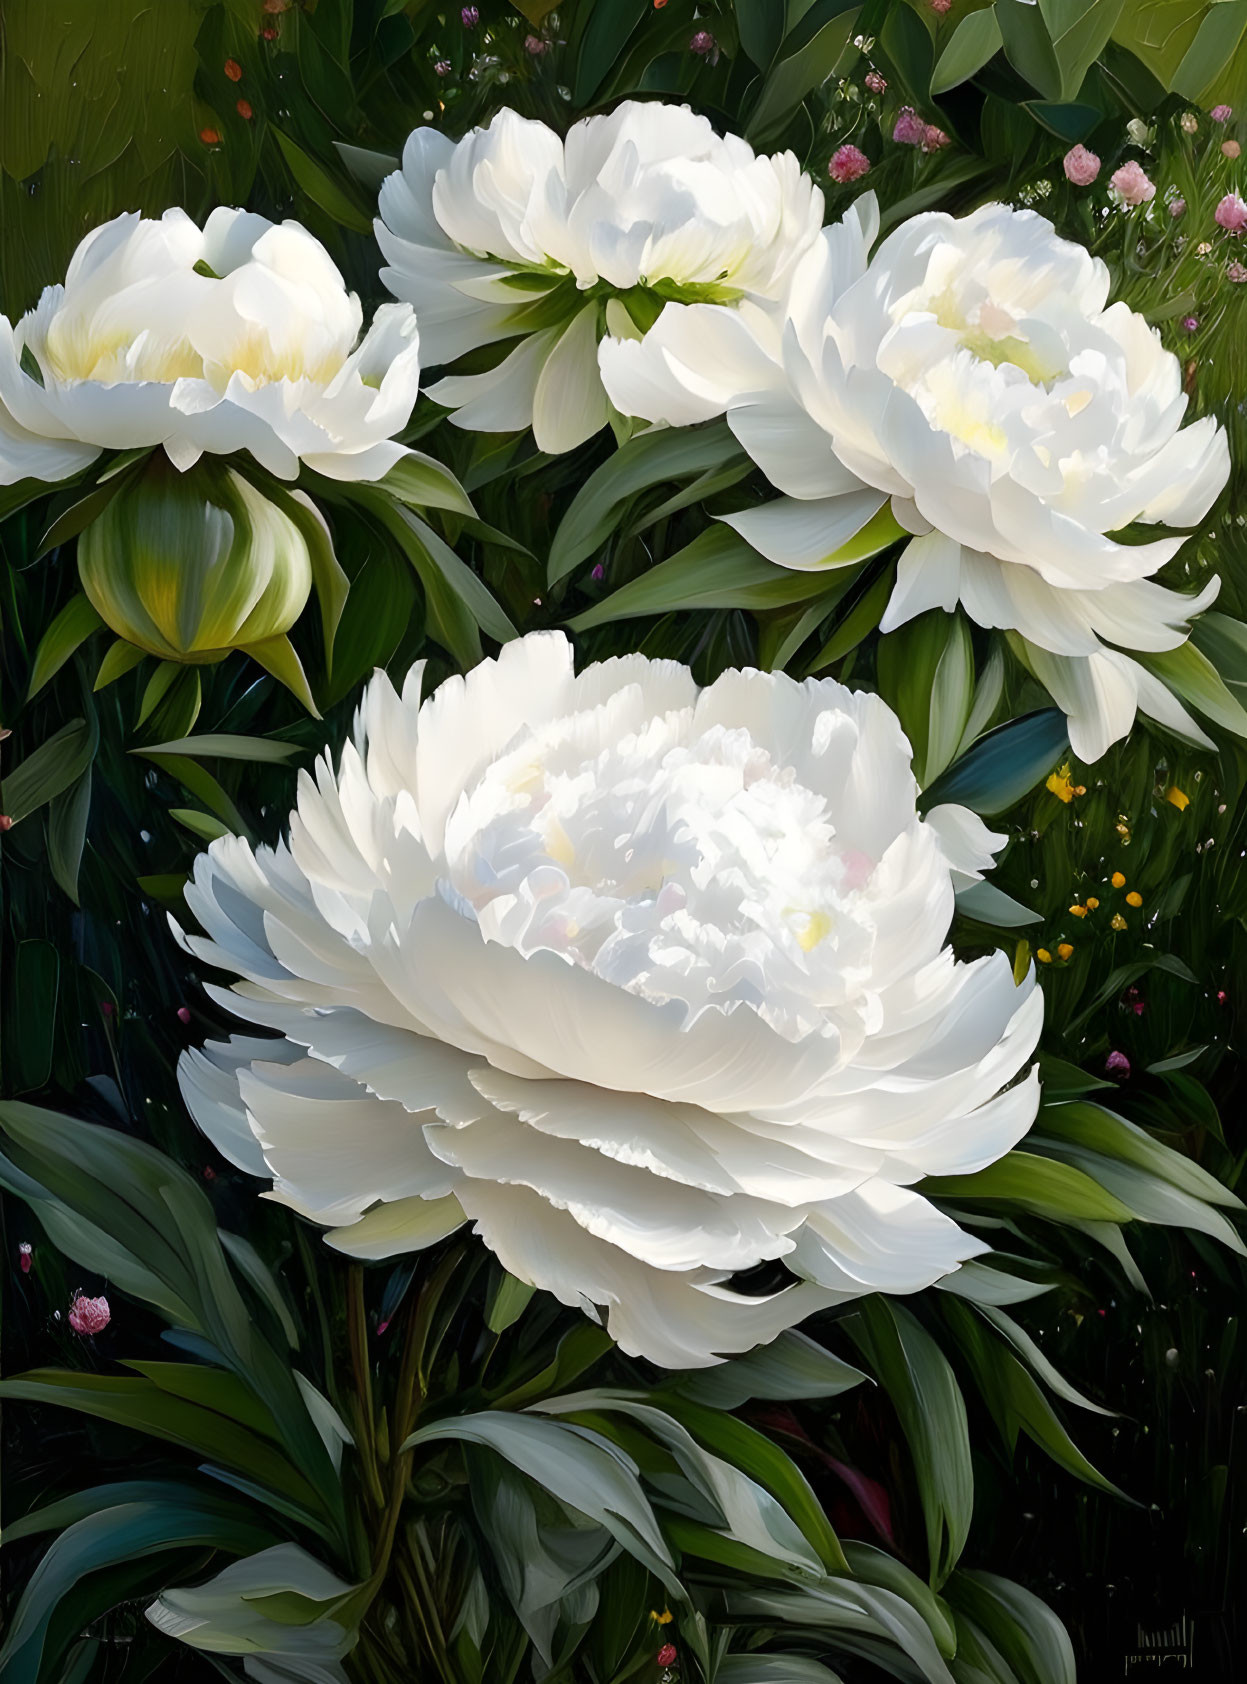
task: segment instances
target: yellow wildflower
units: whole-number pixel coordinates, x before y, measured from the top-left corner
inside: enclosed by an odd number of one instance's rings
[[[1119,889],[1125,886],[1126,880],[1124,874],[1119,871],[1112,874],[1111,883],[1113,888]]]
[[[1060,960],[1067,961],[1072,957],[1074,950],[1072,944],[1066,942],[1058,944],[1057,955]]]
[[[1126,899],[1127,904],[1133,907],[1137,908],[1142,906],[1143,902],[1141,894],[1136,891],[1132,891],[1127,894]]]
[[[1114,930],[1124,930],[1128,927],[1126,919],[1120,914],[1115,914],[1111,921],[1111,925]]]
[[[656,1624],[664,1626],[672,1622],[673,1616],[669,1609],[665,1609],[660,1613],[655,1611],[651,1611],[651,1618]]]
[[[1079,918],[1084,918],[1087,914],[1087,906],[1077,903],[1069,907],[1070,914]]]
[[[1088,897],[1086,903],[1086,908],[1091,911],[1097,909],[1100,903],[1097,897]]]
[[[1073,784],[1070,766],[1068,760],[1047,778],[1046,788],[1065,804],[1069,804],[1075,796],[1080,796],[1086,793],[1085,786]]]
[[[1047,964],[1051,962],[1051,953],[1047,950],[1043,948],[1039,948],[1036,952],[1037,959],[1042,963]]]
[[[1183,811],[1189,806],[1189,799],[1183,791],[1175,785],[1171,785],[1166,791],[1165,799],[1176,807],[1179,811]]]

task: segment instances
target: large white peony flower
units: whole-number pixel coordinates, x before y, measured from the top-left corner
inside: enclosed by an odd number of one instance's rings
[[[519,341],[489,372],[445,378],[429,390],[463,428],[506,432],[532,426],[538,447],[551,453],[572,449],[606,425],[610,412],[597,367],[597,344],[605,333],[635,337],[647,331],[668,300],[709,299],[731,308],[742,301],[779,299],[799,258],[814,242],[822,222],[823,198],[791,153],[761,158],[738,136],[718,137],[707,120],[682,106],[627,101],[609,114],[580,120],[563,139],[545,125],[506,109],[456,143],[433,128],[416,129],[407,141],[401,168],[382,185],[375,233],[389,264],[381,278],[395,295],[414,304],[439,362],[448,363],[473,348],[510,339]]]
[[[785,498],[730,521],[765,556],[790,568],[816,568],[889,499],[895,519],[911,534],[881,628],[887,632],[926,609],[963,607],[978,624],[1020,633],[1028,663],[1069,717],[1074,751],[1092,761],[1129,731],[1138,705],[1165,725],[1206,746],[1209,740],[1160,682],[1121,650],[1164,651],[1183,643],[1188,619],[1213,600],[1217,580],[1194,598],[1167,590],[1150,579],[1182,546],[1181,535],[1127,544],[1109,535],[1137,521],[1189,528],[1205,516],[1229,476],[1226,436],[1211,417],[1180,428],[1186,408],[1179,365],[1145,321],[1121,302],[1107,306],[1109,270],[1037,215],[993,203],[959,220],[939,212],[915,216],[890,235],[867,261],[879,221],[873,196],[867,196],[803,258],[780,311],[728,312],[704,305],[668,309],[643,343],[608,342],[600,354],[607,391],[621,411],[680,426],[726,412],[737,438]]]
[[[295,221],[275,226],[256,214],[218,207],[201,230],[181,209],[168,210],[158,222],[125,213],[87,234],[71,260],[64,285],[46,288],[37,306],[14,326],[0,315],[0,484],[65,478],[89,464],[102,451],[162,445],[173,464],[185,471],[204,453],[250,452],[270,473],[293,479],[301,461],[326,476],[344,480],[378,480],[407,452],[391,438],[407,422],[419,388],[419,347],[414,314],[407,305],[383,305],[361,341],[362,309],[322,245]]]
[[[194,1119],[230,1161],[273,1182],[273,1197],[331,1229],[330,1244],[369,1259],[425,1247],[469,1220],[512,1274],[608,1320],[622,1348],[669,1366],[702,1365],[767,1340],[814,1309],[877,1290],[906,1293],[925,1287],[985,1248],[909,1187],[926,1174],[973,1172],[1009,1150],[1030,1127],[1039,1097],[1035,1071],[1009,1088],[1037,1043],[1043,1003],[1031,975],[1016,989],[1003,954],[960,964],[945,944],[956,878],[977,877],[1001,839],[957,806],[917,817],[909,747],[891,710],[876,696],[754,671],[731,671],[700,693],[685,666],[630,655],[573,672],[572,649],[560,633],[532,633],[420,703],[420,665],[397,695],[383,674],[372,680],[336,775],[327,757],[302,779],[287,845],[256,850],[229,836],[200,856],[186,899],[210,939],[179,935],[191,953],[242,978],[213,997],[285,1039],[234,1038],[185,1055],[179,1075]],[[765,1298],[732,1290],[731,1275],[779,1258],[803,1280]]]

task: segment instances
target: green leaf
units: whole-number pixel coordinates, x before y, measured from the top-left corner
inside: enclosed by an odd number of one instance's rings
[[[786,0],[732,0],[732,8],[735,13],[741,48],[759,69],[765,70],[773,58],[784,36],[787,9]]]
[[[756,1481],[780,1503],[788,1516],[797,1524],[827,1571],[843,1571],[847,1564],[841,1544],[802,1472],[774,1442],[724,1409],[699,1405],[686,1396],[676,1399],[662,1398],[662,1407],[701,1442]],[[735,1527],[732,1534],[748,1542]]]
[[[275,678],[296,697],[312,716],[318,720],[321,716],[314,699],[301,662],[289,638],[281,634],[240,648],[240,652],[248,655]]]
[[[104,623],[85,595],[76,595],[55,617],[40,640],[34,659],[26,698],[28,702],[37,694],[74,653]]]
[[[106,1567],[183,1547],[218,1549],[243,1555],[272,1543],[273,1534],[239,1503],[171,1483],[164,1490],[147,1483],[136,1487],[145,1494],[111,1502],[73,1522],[53,1540],[28,1580],[0,1651],[0,1667],[7,1684],[34,1684],[53,1675],[51,1670],[79,1628],[70,1624],[63,1642],[48,1639],[54,1619],[65,1598],[77,1593],[80,1581]],[[89,1495],[126,1492],[124,1484]]]
[[[921,805],[925,811],[941,803],[959,803],[982,815],[992,815],[1011,807],[1045,778],[1068,748],[1067,721],[1057,709],[1043,709],[1008,722],[987,733],[922,792]]]
[[[1062,71],[1040,7],[1022,0],[997,0],[994,8],[1002,36],[1005,53],[1017,73],[1050,102],[1062,99]]]
[[[1122,1223],[1132,1220],[1132,1211],[1088,1176],[1068,1165],[1028,1152],[1014,1150],[975,1174],[925,1178],[921,1185],[924,1196],[958,1202],[985,1201],[1010,1204],[1041,1217],[1059,1222],[1082,1220]]]
[[[681,1396],[699,1404],[723,1410],[735,1409],[754,1398],[785,1401],[836,1396],[868,1380],[866,1374],[832,1354],[803,1333],[785,1329],[772,1343],[710,1368],[695,1370],[670,1382]]]
[[[1202,19],[1210,9],[1208,0],[1125,0],[1112,37],[1140,59],[1166,90],[1171,89],[1181,62],[1196,37]]]
[[[662,614],[678,609],[775,607],[817,596],[824,582],[819,574],[797,574],[766,561],[728,527],[716,526],[704,530],[687,546],[568,622],[573,630],[580,631],[615,620]]]
[[[1222,0],[1209,6],[1200,23],[1197,33],[1172,78],[1171,91],[1193,101],[1202,101],[1215,85],[1220,74],[1235,56],[1247,30],[1247,4],[1239,0]]]
[[[572,81],[572,101],[574,109],[581,110],[591,104],[594,95],[624,49],[630,37],[651,11],[650,0],[596,0],[587,10],[587,21],[574,48],[569,48],[575,65]]]
[[[1022,101],[1020,108],[1032,116],[1037,123],[1069,146],[1086,138],[1103,120],[1103,113],[1096,107],[1074,102],[1031,101]]]
[[[913,1458],[925,1520],[931,1584],[937,1589],[951,1573],[964,1547],[973,1511],[973,1477],[965,1403],[950,1365],[933,1339],[908,1311],[884,1297],[865,1298],[858,1312],[844,1322],[845,1329],[867,1358],[896,1409]]]
[[[1002,1577],[979,1570],[958,1570],[945,1589],[948,1600],[959,1613],[968,1613],[1011,1668],[1018,1684],[1076,1684],[1075,1655],[1068,1635],[1058,1616],[1033,1593]]]
[[[131,749],[131,754],[149,758],[165,755],[172,755],[193,758],[197,757],[235,759],[260,763],[283,762],[304,751],[301,745],[269,738],[213,733],[208,733]]]
[[[1215,723],[1241,737],[1247,737],[1247,711],[1235,695],[1229,690],[1214,666],[1195,641],[1189,640],[1176,649],[1157,653],[1137,653],[1136,658],[1181,698]]]
[[[88,769],[94,757],[98,740],[98,728],[93,717],[90,722],[79,718],[64,726],[23,760],[0,784],[0,809],[16,824],[73,786]]]
[[[1103,51],[1116,25],[1122,9],[1123,0],[1095,0],[1091,5],[1085,0],[1039,0],[1039,10],[1043,15],[1060,70],[1060,98],[1071,101],[1077,95],[1087,73]]]
[[[966,14],[958,23],[951,38],[939,57],[930,85],[931,95],[937,96],[968,80],[988,62],[1002,46],[1001,30],[993,9],[989,7]]]
[[[85,843],[92,791],[92,770],[89,765],[79,778],[65,791],[53,798],[49,806],[47,825],[48,864],[53,878],[74,904],[78,905],[78,879]]]
[[[448,510],[466,517],[474,517],[476,511],[465,490],[451,471],[433,458],[415,450],[410,451],[376,484],[401,502],[416,508]]]
[[[169,817],[208,843],[230,834],[230,827],[212,816],[194,809],[182,808],[169,808]]]
[[[760,148],[783,132],[804,97],[830,78],[847,45],[859,7],[855,0],[816,0],[784,42],[782,52],[767,71],[756,103],[745,126],[745,136]]]
[[[529,1284],[521,1281],[504,1270],[493,1283],[486,1305],[485,1318],[486,1325],[491,1332],[500,1334],[517,1321],[531,1301],[535,1288]]]
[[[403,1446],[404,1450],[453,1439],[491,1450],[561,1502],[605,1527],[622,1547],[648,1567],[673,1596],[682,1596],[671,1556],[639,1480],[637,1467],[631,1458],[599,1434],[578,1426],[531,1415],[489,1411],[441,1420],[418,1430]]]
[[[117,639],[106,652],[99,667],[93,688],[98,692],[142,663],[147,656],[144,650],[121,639]]]
[[[1131,1500],[1093,1466],[1075,1444],[1031,1373],[999,1340],[990,1337],[971,1311],[947,1294],[942,1301],[947,1318],[957,1334],[961,1351],[1008,1447],[1012,1452],[1019,1431],[1023,1431],[1060,1466],[1077,1478],[1127,1501]]]
[[[335,221],[355,233],[372,234],[371,221],[336,181],[289,136],[274,127],[270,127],[298,187],[314,203]]]
[[[620,527],[624,508],[638,495],[651,487],[717,470],[743,454],[723,421],[703,426],[676,430],[659,428],[636,435],[590,475],[573,500],[555,532],[549,555],[547,581],[552,587],[588,557]]]
[[[296,1501],[305,1509],[316,1510],[316,1492],[270,1440],[259,1438],[236,1421],[198,1403],[174,1396],[146,1378],[135,1379],[43,1369],[0,1381],[0,1397],[71,1408],[179,1446],[199,1457],[218,1461]]]
[[[1163,1144],[1140,1127],[1090,1101],[1043,1106],[1034,1139],[1045,1142],[1055,1140],[1129,1164],[1175,1186],[1196,1200],[1238,1211],[1245,1209],[1242,1200],[1190,1157]],[[1095,1083],[1099,1088],[1110,1084]]]

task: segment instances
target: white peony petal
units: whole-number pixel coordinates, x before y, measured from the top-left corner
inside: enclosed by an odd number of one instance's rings
[[[793,570],[814,571],[832,563],[835,553],[862,529],[886,500],[882,493],[865,490],[806,502],[785,497],[753,509],[720,517],[765,558]]]

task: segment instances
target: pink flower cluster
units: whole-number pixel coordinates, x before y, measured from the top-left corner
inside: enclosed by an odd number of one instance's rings
[[[1081,144],[1077,144],[1067,152],[1063,161],[1064,172],[1068,180],[1076,186],[1088,186],[1097,179],[1101,166],[1101,161],[1099,157]]]
[[[1247,227],[1247,203],[1239,193],[1231,192],[1220,201],[1215,210],[1214,217],[1218,225],[1227,232],[1233,235],[1241,235]]]
[[[869,173],[871,166],[870,161],[864,153],[854,145],[846,143],[840,146],[830,158],[828,166],[829,176],[838,184],[847,184],[859,179]]]
[[[900,144],[919,146],[926,154],[936,151],[950,144],[950,137],[937,126],[927,124],[912,107],[903,106],[898,114],[893,131],[893,140]]]
[[[103,1296],[92,1299],[79,1292],[72,1300],[68,1314],[69,1326],[82,1337],[89,1337],[101,1332],[110,1324],[111,1313],[107,1298]]]
[[[1211,109],[1210,115],[1213,121],[1224,124],[1230,120],[1233,114],[1232,106],[1222,103]]]
[[[886,91],[887,81],[877,70],[869,70],[864,79],[865,86],[870,93],[880,95]]]
[[[1156,187],[1136,160],[1130,160],[1113,173],[1110,179],[1110,185],[1122,205],[1129,207],[1137,207],[1154,199]]]

